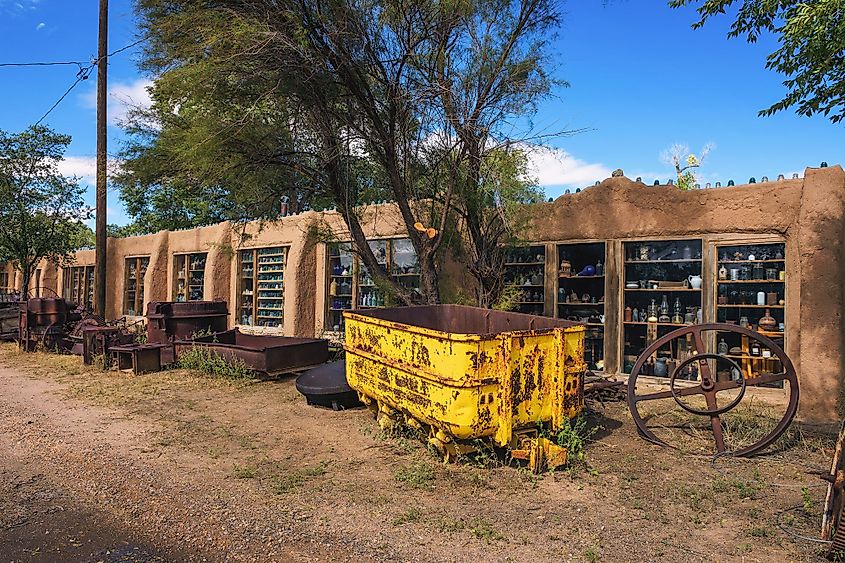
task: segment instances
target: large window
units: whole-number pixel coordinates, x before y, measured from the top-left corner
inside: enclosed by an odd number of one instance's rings
[[[9,276],[8,272],[2,271],[4,272],[0,272],[0,293],[4,294],[6,293],[10,293],[11,289],[9,283]]]
[[[271,247],[254,250],[244,250],[239,253],[240,272],[239,277],[239,324],[246,325],[272,327],[282,327],[284,320],[284,274],[286,259],[286,247]]]
[[[175,273],[174,300],[179,302],[188,301],[199,301],[204,299],[204,279],[207,253],[195,253],[193,254],[183,254],[175,256]]]
[[[144,313],[144,285],[145,275],[149,265],[149,257],[132,257],[125,259],[124,300],[123,311],[125,315],[136,316],[142,316]]]
[[[93,303],[94,293],[94,266],[74,266],[64,268],[63,287],[63,297],[72,302],[78,304],[83,304],[87,307],[91,307]]]

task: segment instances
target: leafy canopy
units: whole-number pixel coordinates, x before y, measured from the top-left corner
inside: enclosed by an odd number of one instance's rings
[[[58,166],[71,139],[66,135],[59,134],[44,126],[33,126],[20,133],[8,133],[0,130],[0,261],[13,263],[23,274],[23,295],[28,292],[30,278],[36,266],[43,258],[58,264],[72,260],[72,252],[91,243],[91,231],[83,222],[91,217],[91,209],[84,204],[83,189],[76,178],[68,178],[59,173]]]
[[[800,115],[809,116],[823,114],[836,124],[845,118],[845,0],[670,0],[669,5],[675,8],[688,5],[696,5],[700,20],[692,27],[700,28],[713,16],[724,14],[736,4],[737,12],[728,37],[744,37],[752,44],[766,31],[777,35],[779,48],[767,57],[766,67],[787,76],[783,83],[788,91],[782,100],[759,112],[760,116],[768,116],[791,107]]]

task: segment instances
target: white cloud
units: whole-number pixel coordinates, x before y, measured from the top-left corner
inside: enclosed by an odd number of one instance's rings
[[[131,110],[136,108],[145,109],[151,107],[152,101],[148,89],[153,83],[152,79],[140,78],[130,82],[116,82],[109,85],[108,102],[107,108],[109,123],[113,125],[119,125],[125,121]],[[82,97],[86,107],[96,108],[96,87],[85,93]]]
[[[36,31],[39,31],[45,27],[46,27],[46,24],[43,22],[39,22],[36,27]]]
[[[529,164],[532,175],[537,178],[540,185],[547,189],[547,195],[552,196],[561,193],[566,186],[576,188],[592,185],[598,180],[602,180],[611,176],[611,169],[600,163],[590,163],[575,157],[563,150],[544,147],[536,147],[529,152]],[[560,188],[556,190],[547,188]]]
[[[82,179],[83,182],[91,185],[95,185],[96,175],[96,158],[92,156],[67,156],[58,164],[59,172],[66,177],[75,176]]]
[[[92,186],[96,184],[96,156],[66,156],[58,164],[59,172],[63,175],[69,177],[74,176],[80,179],[80,183]],[[107,163],[109,176],[113,175],[117,172],[121,165],[122,161],[109,158]]]

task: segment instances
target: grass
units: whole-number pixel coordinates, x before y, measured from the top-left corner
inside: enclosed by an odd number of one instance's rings
[[[594,563],[600,560],[600,556],[597,548],[591,546],[585,550],[584,555],[585,559],[589,562]]]
[[[392,525],[396,527],[411,523],[418,522],[422,516],[422,510],[418,507],[411,507],[391,521]]]
[[[257,468],[251,465],[241,466],[236,464],[233,469],[233,473],[236,479],[251,479],[257,476]]]
[[[308,480],[322,476],[327,472],[327,462],[322,461],[314,466],[310,466],[299,470],[281,475],[276,475],[272,477],[270,487],[273,492],[277,494],[284,494],[300,487],[305,484]]]
[[[177,363],[179,368],[198,371],[207,375],[233,380],[244,380],[253,379],[255,374],[241,359],[226,359],[220,356],[206,346],[193,346],[187,350],[180,353]]]
[[[585,448],[592,438],[602,427],[598,425],[591,425],[587,415],[583,411],[572,419],[564,418],[563,425],[554,436],[554,440],[557,445],[567,450],[567,466],[586,466],[586,455]]]
[[[422,462],[416,462],[410,465],[398,468],[394,474],[394,479],[397,481],[413,488],[429,488],[434,478],[434,471],[429,464]]]
[[[484,519],[475,519],[470,524],[470,531],[472,535],[478,539],[486,541],[488,543],[493,543],[491,542],[507,539],[496,530],[495,530],[490,522]]]

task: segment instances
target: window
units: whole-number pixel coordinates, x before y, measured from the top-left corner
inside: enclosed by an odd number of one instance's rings
[[[175,256],[175,266],[176,270],[175,274],[174,301],[199,301],[204,299],[204,276],[207,257],[207,253],[195,253],[193,254],[184,254]]]
[[[94,266],[75,266],[64,268],[63,285],[63,297],[73,303],[82,304],[89,308],[93,305],[94,291]]]
[[[142,316],[144,313],[144,284],[145,276],[149,263],[149,257],[133,257],[125,259],[124,300],[124,304],[123,311],[125,315],[136,316]]]
[[[3,270],[0,274],[0,293],[4,294],[6,293],[10,293],[11,289],[9,283],[9,273]]]
[[[286,247],[271,247],[254,250],[244,250],[239,253],[239,323],[245,325],[272,327],[282,327],[284,318],[284,272],[286,260]]]
[[[42,271],[39,267],[35,271],[34,285],[33,283],[32,291],[35,297],[41,297],[41,279]]]

